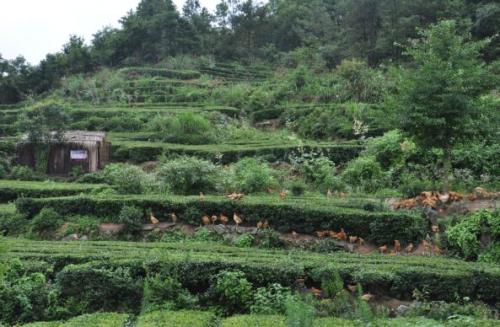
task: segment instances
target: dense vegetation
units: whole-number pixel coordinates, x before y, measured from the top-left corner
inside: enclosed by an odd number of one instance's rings
[[[57,326],[453,326],[498,325],[500,289],[499,134],[499,60],[500,6],[496,1],[274,0],[262,4],[252,1],[222,0],[213,13],[188,0],[180,13],[170,0],[145,0],[120,20],[121,27],[100,30],[89,45],[74,35],[59,53],[50,54],[37,66],[28,65],[23,58],[0,60],[0,235],[0,325]],[[50,145],[62,143],[67,130],[105,131],[111,144],[111,163],[90,174],[79,164],[66,176],[49,176]],[[26,143],[32,147],[34,165],[30,167],[18,164],[18,148]]]

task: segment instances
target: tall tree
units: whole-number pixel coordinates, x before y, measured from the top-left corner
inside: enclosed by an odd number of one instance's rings
[[[473,42],[469,33],[463,34],[459,32],[456,21],[446,20],[435,25],[422,33],[422,40],[407,48],[406,53],[413,61],[414,68],[408,71],[401,80],[399,92],[396,99],[399,103],[401,129],[424,147],[429,149],[435,147],[443,150],[443,183],[445,192],[449,191],[449,178],[451,171],[451,163],[452,147],[472,134],[470,120],[474,119],[479,113],[476,105],[481,95],[485,93],[491,86],[492,76],[480,58],[480,52],[486,45],[487,41]]]

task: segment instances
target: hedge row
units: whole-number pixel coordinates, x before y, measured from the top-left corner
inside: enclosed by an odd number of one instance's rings
[[[115,161],[131,161],[137,163],[156,160],[158,156],[164,153],[192,155],[215,161],[222,154],[222,163],[227,164],[238,161],[239,159],[250,156],[261,156],[270,161],[287,161],[289,156],[300,151],[309,152],[321,152],[337,164],[344,163],[349,161],[358,156],[364,146],[351,144],[320,144],[322,143],[301,146],[299,145],[268,145],[264,144],[255,146],[249,145],[235,145],[227,144],[198,146],[194,145],[171,144],[156,142],[112,141],[112,159]]]
[[[38,260],[51,262],[57,275],[55,279],[65,300],[85,300],[91,308],[105,308],[110,311],[115,306],[134,308],[136,304],[141,302],[141,281],[147,274],[168,273],[175,270],[183,286],[195,294],[202,293],[209,288],[211,278],[223,270],[241,270],[255,288],[278,282],[284,286],[293,286],[297,278],[305,278],[308,286],[320,287],[322,280],[337,271],[345,282],[362,284],[364,290],[380,296],[389,296],[401,299],[411,299],[415,289],[426,292],[429,299],[451,301],[467,296],[472,300],[481,300],[488,303],[495,303],[500,296],[500,270],[498,266],[434,257],[364,255],[344,253],[322,254],[298,251],[290,252],[275,250],[243,249],[206,243],[157,243],[111,242],[43,242],[7,239],[8,255],[31,263]],[[127,275],[113,273],[116,271],[127,271]]]
[[[217,326],[217,318],[212,312],[192,311],[157,311],[141,315],[138,319],[136,327],[171,327],[175,326],[204,327]]]
[[[103,186],[104,185],[92,184],[60,183],[56,182],[17,181],[15,180],[0,180],[0,203],[3,203],[15,200],[22,197],[29,197],[34,198],[49,197],[66,196],[89,192],[95,189]]]
[[[127,314],[111,313],[98,313],[94,314],[88,314],[76,317],[69,320],[65,322],[56,321],[48,322],[37,322],[24,325],[22,327],[125,327],[127,322],[129,321],[129,317]]]
[[[253,200],[233,201],[220,197],[211,197],[201,201],[197,198],[164,197],[148,195],[149,196],[117,196],[104,198],[87,196],[80,196],[38,199],[28,198],[18,199],[16,205],[19,212],[33,218],[43,207],[53,208],[62,215],[85,214],[112,220],[117,216],[123,206],[132,205],[140,208],[147,212],[150,208],[159,219],[167,220],[171,212],[176,212],[183,222],[199,226],[202,215],[218,215],[222,213],[232,218],[233,213],[238,213],[244,220],[244,225],[254,225],[261,220],[267,218],[272,228],[282,232],[289,232],[293,230],[300,233],[312,233],[318,230],[339,230],[343,227],[347,233],[359,236],[379,244],[385,244],[392,243],[395,238],[403,242],[417,241],[425,231],[425,221],[421,215],[399,211],[369,211],[357,209],[338,207],[318,207],[314,205],[286,203],[275,201],[265,201]]]
[[[123,74],[129,77],[145,77],[143,76],[152,77],[161,77],[183,79],[196,79],[201,77],[200,73],[196,71],[182,70],[174,70],[157,68],[139,67],[129,67],[127,68],[123,68],[118,71]]]

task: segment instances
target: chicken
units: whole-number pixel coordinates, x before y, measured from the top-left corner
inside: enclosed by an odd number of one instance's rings
[[[326,231],[316,231],[316,234],[318,238],[323,238],[327,236],[328,234],[328,232]]]
[[[287,193],[285,192],[287,191],[283,190],[279,193],[279,195],[281,199],[281,200],[285,200],[286,198]]]
[[[425,252],[429,252],[430,254],[431,248],[431,244],[426,240],[422,240],[422,244],[425,250]]]
[[[450,197],[450,201],[452,202],[456,202],[461,201],[465,198],[464,197],[462,194],[455,192],[449,192]]]
[[[155,224],[159,224],[160,221],[152,214],[150,216],[150,220],[152,224],[157,225]]]
[[[222,214],[220,214],[219,219],[221,223],[225,225],[229,222],[229,218],[226,216]]]
[[[356,293],[357,291],[357,286],[353,284],[347,284],[347,289],[352,293]]]
[[[202,217],[202,221],[204,225],[208,225],[211,224],[211,219],[207,216],[206,215]]]
[[[438,233],[439,231],[439,225],[433,225],[432,224],[431,229],[433,233]]]
[[[266,218],[263,222],[263,224],[262,228],[265,229],[269,228],[269,223],[267,219]]]
[[[413,252],[414,247],[413,243],[410,243],[407,247],[406,245],[405,252],[409,254],[409,253]]]
[[[399,241],[400,240],[395,240],[394,243],[394,251],[397,253],[401,252],[401,245]]]
[[[178,218],[176,214],[175,213],[171,213],[171,218],[173,223],[177,223]]]
[[[205,200],[205,196],[203,192],[201,192],[200,191],[199,196],[200,201],[204,201]]]
[[[358,238],[358,244],[361,246],[365,244],[365,242],[363,238],[359,237]]]
[[[267,193],[272,194],[275,192],[273,189],[268,187],[267,190],[266,188]]]
[[[342,227],[341,230],[336,236],[338,240],[342,241],[346,241],[347,239],[347,235]]]
[[[295,231],[292,231],[291,235],[292,233],[292,238],[296,239],[298,236],[298,235]]]
[[[334,231],[329,231],[328,233],[331,238],[336,238],[337,237],[337,233]]]
[[[349,243],[356,243],[358,241],[358,237],[356,236],[349,236]]]
[[[311,287],[310,291],[315,297],[319,299],[320,298],[321,298],[323,294],[322,290],[312,287]]]
[[[332,189],[328,189],[326,195],[328,197],[332,197],[333,195],[332,191],[330,190]]]
[[[379,253],[383,254],[387,253],[388,247],[389,246],[385,245],[383,246],[382,246],[378,248],[379,252]]]
[[[243,221],[235,212],[233,215],[233,220],[236,224],[238,227]]]
[[[236,200],[234,201],[241,200],[244,196],[244,194],[238,193],[232,192],[234,193],[232,193],[228,195],[227,194],[227,198],[231,199],[232,200]]]
[[[258,222],[256,226],[258,230],[259,229],[262,229],[263,227],[263,221],[262,220]]]
[[[436,245],[435,246],[434,244],[433,249],[434,254],[438,255],[442,255],[443,253],[442,249]]]
[[[366,293],[361,296],[361,300],[369,302],[370,301],[374,299],[375,297],[376,296],[370,293]]]
[[[218,219],[217,215],[213,215],[212,214],[211,219],[212,224],[216,224],[215,223]]]

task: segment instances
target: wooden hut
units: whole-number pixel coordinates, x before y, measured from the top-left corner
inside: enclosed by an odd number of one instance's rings
[[[54,139],[49,141],[47,147],[48,151],[47,166],[47,173],[53,175],[67,175],[76,167],[81,167],[84,172],[94,172],[102,168],[109,162],[111,145],[106,139],[106,133],[102,132],[78,131],[66,131],[62,138],[58,140]],[[37,162],[36,147],[25,138],[18,143],[18,163],[24,165],[34,168],[37,166]]]

